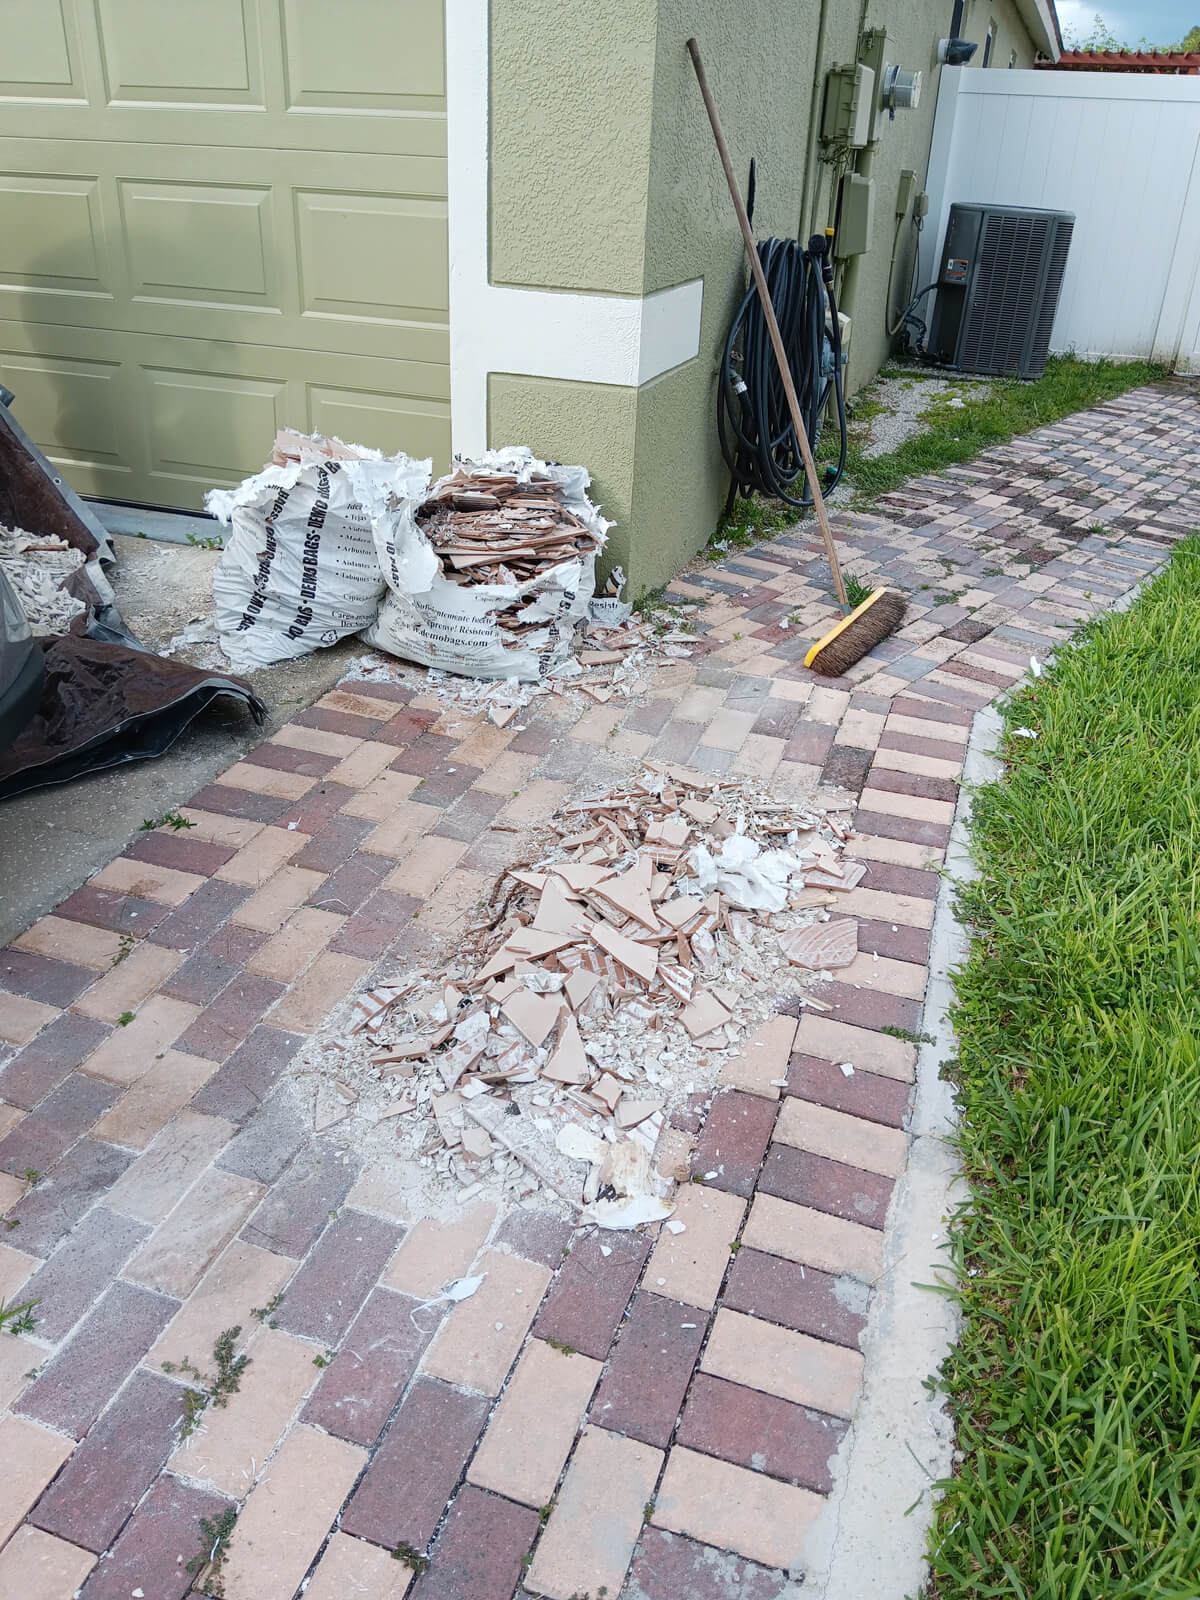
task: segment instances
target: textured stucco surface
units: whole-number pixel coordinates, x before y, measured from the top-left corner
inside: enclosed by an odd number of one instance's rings
[[[491,0],[491,279],[496,283],[640,295],[643,283],[657,2],[649,0]]]

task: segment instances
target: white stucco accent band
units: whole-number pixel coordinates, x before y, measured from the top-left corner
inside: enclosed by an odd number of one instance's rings
[[[471,454],[487,447],[487,374],[496,372],[636,387],[698,355],[704,280],[699,279],[646,296],[609,296],[503,286],[489,282],[489,0],[445,0],[448,187],[450,378],[452,444],[456,453]]]

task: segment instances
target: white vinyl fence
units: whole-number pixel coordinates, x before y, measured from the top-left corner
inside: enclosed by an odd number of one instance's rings
[[[1076,222],[1051,347],[1088,356],[1153,357],[1186,372],[1200,370],[1200,77],[956,68],[941,73],[927,184],[931,205],[920,252],[920,286],[934,280],[951,203],[977,202],[1074,211]]]

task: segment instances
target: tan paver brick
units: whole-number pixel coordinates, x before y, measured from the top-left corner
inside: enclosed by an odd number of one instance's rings
[[[845,1273],[871,1285],[882,1272],[882,1234],[877,1230],[759,1192],[755,1197],[743,1236],[744,1245],[837,1275]]]
[[[304,1600],[401,1600],[408,1590],[414,1573],[404,1563],[393,1558],[390,1552],[360,1539],[350,1537],[340,1532],[335,1532],[304,1593]]]
[[[28,1186],[24,1179],[8,1173],[0,1173],[0,1215],[6,1214],[24,1194]]]
[[[399,747],[380,742],[363,742],[358,744],[327,775],[325,781],[356,789],[364,789],[386,770],[399,752]]]
[[[190,1187],[210,1165],[236,1131],[234,1123],[185,1108],[157,1133],[141,1156],[129,1166],[109,1191],[106,1204],[120,1213],[155,1225],[166,1218]]]
[[[566,1354],[535,1338],[526,1348],[468,1470],[469,1481],[537,1508],[548,1503],[586,1412],[591,1397],[603,1369],[603,1363],[578,1354]]]
[[[82,1071],[118,1084],[130,1085],[151,1070],[157,1060],[192,1023],[201,1011],[196,1005],[156,994],[144,1003],[128,1026],[117,1029],[84,1061]]]
[[[465,921],[488,895],[494,885],[494,875],[456,867],[422,906],[417,914],[417,921],[421,927],[445,934],[460,930]]]
[[[723,708],[715,714],[702,733],[700,742],[707,747],[732,751],[740,750],[743,742],[752,729],[757,719],[756,713],[744,712]]]
[[[656,1501],[651,1523],[774,1568],[789,1568],[803,1564],[804,1536],[824,1505],[823,1497],[759,1473],[677,1446],[671,1453]]]
[[[866,861],[876,861],[924,870],[938,870],[943,863],[944,852],[936,847],[899,840],[894,840],[868,834],[855,834],[845,845],[846,856]]]
[[[237,1538],[231,1541],[223,1575],[227,1600],[290,1600],[324,1540],[367,1456],[365,1451],[324,1434],[306,1424],[294,1426],[248,1500],[238,1520]]]
[[[555,1511],[538,1546],[527,1582],[528,1589],[551,1600],[570,1600],[574,1596],[599,1593],[605,1588],[610,1596],[619,1595],[643,1524],[645,1504],[653,1497],[663,1452],[641,1443],[589,1425],[582,1436],[560,1492]]]
[[[862,950],[849,966],[839,971],[837,977],[841,982],[902,997],[921,1000],[924,995],[928,977],[927,967],[917,963],[893,960]]]
[[[429,1218],[420,1220],[404,1240],[381,1279],[382,1285],[422,1300],[438,1294],[450,1283],[466,1275],[489,1232],[496,1217],[495,1206],[481,1203],[467,1207],[457,1218],[444,1222]]]
[[[394,815],[421,781],[419,775],[392,771],[383,771],[362,787],[341,808],[343,813],[365,820],[384,822]]]
[[[818,685],[813,691],[807,703],[807,720],[828,724],[838,725],[848,710],[850,697],[849,692]]]
[[[311,1344],[278,1330],[263,1327],[245,1349],[249,1359],[238,1389],[223,1408],[208,1406],[196,1431],[179,1445],[168,1464],[169,1470],[209,1485],[239,1500],[246,1497],[289,1422],[320,1377]]]
[[[241,849],[253,839],[264,831],[264,824],[247,819],[241,819],[186,806],[180,808],[180,813],[191,825],[187,832],[188,839]]]
[[[386,821],[380,822],[362,842],[360,849],[398,861],[408,855],[425,833],[432,829],[445,816],[441,808],[405,799]]]
[[[881,1033],[806,1012],[801,1018],[796,1037],[795,1050],[840,1064],[848,1063],[857,1069],[875,1072],[901,1081],[912,1082],[915,1070],[916,1051],[912,1044]]]
[[[315,1030],[332,1010],[355,988],[373,963],[358,958],[333,952],[328,952],[318,957],[270,1015],[270,1021],[273,1026],[293,1031],[305,1032]]]
[[[41,1260],[6,1245],[0,1245],[0,1302],[11,1302],[21,1287],[42,1264]]]
[[[794,1018],[777,1016],[760,1025],[745,1041],[738,1054],[726,1058],[722,1065],[720,1081],[723,1085],[741,1089],[769,1099],[779,1099],[780,1081],[786,1077],[797,1026]]]
[[[962,763],[885,747],[876,751],[873,764],[877,767],[886,768],[912,774],[957,781],[961,777]]]
[[[160,1368],[164,1362],[176,1363],[211,1352],[218,1334],[238,1324],[244,1329],[238,1348],[243,1347],[259,1324],[252,1314],[255,1308],[266,1307],[282,1289],[298,1265],[296,1261],[235,1239],[215,1262],[159,1338],[147,1357],[147,1365]]]
[[[471,787],[487,794],[511,796],[526,784],[530,774],[539,763],[540,757],[508,750],[488,766]]]
[[[776,1125],[774,1137],[781,1142],[843,1164],[895,1178],[904,1174],[907,1158],[907,1139],[902,1131],[834,1110],[814,1102],[787,1097]]]
[[[746,1206],[740,1197],[701,1185],[685,1185],[676,1192],[674,1219],[685,1224],[684,1232],[672,1233],[664,1229],[657,1239],[643,1278],[643,1287],[663,1296],[705,1309],[713,1307],[730,1257],[730,1249],[739,1229]]]
[[[454,762],[485,769],[498,759],[515,736],[515,730],[512,726],[503,729],[488,721],[476,726],[462,741],[454,752]]]
[[[874,890],[862,884],[842,897],[838,901],[847,910],[863,918],[873,918],[881,921],[926,929],[931,928],[935,901],[926,898]]]
[[[216,776],[215,782],[224,786],[237,787],[260,795],[296,801],[307,793],[317,781],[314,777],[295,772],[264,766],[247,761],[241,761]]]
[[[256,888],[264,884],[296,854],[302,849],[308,840],[308,835],[280,828],[266,827],[260,829],[250,844],[240,847],[238,852],[219,868],[214,875],[218,879]]]
[[[203,875],[181,871],[119,856],[91,878],[90,883],[92,887],[174,906],[182,904],[205,879]]]
[[[949,826],[953,820],[955,806],[950,802],[866,787],[860,797],[860,808],[876,813],[945,826]]]
[[[184,959],[183,953],[143,941],[106,973],[74,1002],[72,1010],[102,1021],[115,1022],[128,1011],[135,1011],[156,990]]]
[[[396,703],[390,700],[370,696],[368,685],[364,693],[339,690],[330,691],[316,703],[319,707],[374,719],[380,721],[391,721],[396,715],[399,708]]]
[[[24,1117],[26,1113],[18,1107],[0,1103],[0,1138],[5,1137]]]
[[[0,1476],[0,1544],[7,1540],[74,1448],[73,1441],[23,1418],[9,1415],[0,1420],[0,1460],[5,1464]]]
[[[620,726],[625,714],[625,706],[603,705],[594,705],[577,720],[569,735],[576,740],[599,747],[604,746]]]
[[[490,1395],[498,1394],[535,1314],[552,1274],[539,1265],[491,1251],[485,1253],[477,1268],[485,1277],[476,1294],[454,1306],[447,1320],[426,1353],[423,1370],[446,1381]]]
[[[30,1043],[42,1029],[59,1014],[57,1008],[5,992],[0,992],[0,1040],[18,1047]]]
[[[771,681],[771,696],[776,699],[786,700],[793,703],[806,704],[811,697],[813,687],[812,683],[774,677]]]
[[[859,1351],[827,1342],[724,1307],[719,1311],[701,1362],[702,1370],[750,1388],[760,1390],[835,1416],[851,1418],[865,1360]]]
[[[24,1525],[18,1529],[0,1554],[0,1596],[14,1600],[71,1600],[96,1562],[93,1554],[30,1525]]]
[[[45,1359],[45,1348],[21,1338],[7,1337],[0,1339],[0,1411],[10,1407],[27,1387],[31,1380],[27,1374]],[[0,1212],[8,1208],[0,1199]]]
[[[286,724],[273,734],[269,742],[293,748],[305,749],[317,753],[343,759],[367,742],[354,736],[337,734],[296,724]]]
[[[92,1130],[92,1137],[134,1149],[144,1149],[177,1112],[181,1110],[217,1070],[217,1063],[170,1049],[124,1094]]]
[[[885,720],[884,715],[855,708],[847,711],[841,722],[837,736],[838,744],[875,751],[884,728]]]
[[[103,971],[109,968],[122,950],[121,936],[114,932],[65,918],[49,915],[38,920],[11,942],[15,948],[63,961]]]
[[[305,902],[325,880],[327,875],[313,870],[287,866],[277,871],[231,914],[230,921],[267,933],[275,933],[293,912]]]
[[[300,907],[283,926],[245,965],[248,971],[286,983],[292,982],[324,948],[345,923],[345,916],[308,907]]]
[[[431,896],[469,847],[466,842],[429,834],[384,879],[384,887],[396,892],[422,898]]]
[[[183,1298],[191,1292],[217,1254],[241,1226],[264,1192],[262,1185],[233,1173],[212,1169],[200,1179],[126,1267],[122,1276],[165,1294]]]
[[[771,778],[782,760],[786,741],[776,737],[751,732],[746,735],[737,752],[731,765],[731,772],[766,780]]]

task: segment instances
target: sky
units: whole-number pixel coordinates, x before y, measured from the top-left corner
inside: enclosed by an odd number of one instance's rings
[[[1057,0],[1057,11],[1064,36],[1075,33],[1084,36],[1091,32],[1095,15],[1099,14],[1118,40],[1135,44],[1144,36],[1153,45],[1165,45],[1178,41],[1194,25],[1200,23],[1200,0]]]

